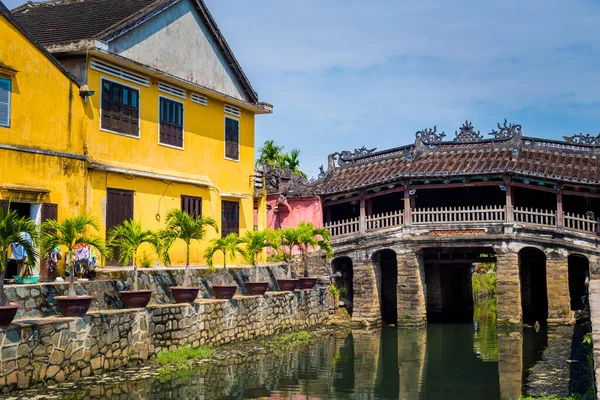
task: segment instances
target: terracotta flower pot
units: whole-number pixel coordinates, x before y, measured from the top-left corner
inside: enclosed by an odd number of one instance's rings
[[[198,287],[170,287],[172,293],[176,303],[193,303],[196,299],[198,295],[200,288]]]
[[[19,307],[19,305],[15,303],[9,303],[9,305],[4,306],[0,306],[0,327],[4,327],[10,325],[15,317]]]
[[[246,282],[245,285],[249,295],[264,295],[268,288],[268,286],[269,282],[263,281],[259,282]]]
[[[299,280],[299,288],[302,289],[313,289],[317,281],[317,278],[307,277],[300,277]]]
[[[298,283],[298,279],[290,279],[284,278],[286,279],[277,279],[277,283],[280,290],[281,291],[293,291],[296,287]]]
[[[137,291],[120,291],[119,294],[123,303],[124,303],[125,308],[131,309],[134,308],[143,308],[147,306],[150,300],[153,290],[139,290]]]
[[[213,293],[216,299],[232,299],[237,290],[238,286],[236,285],[212,285],[211,288],[212,286]]]
[[[60,314],[67,317],[81,317],[85,316],[91,304],[93,297],[91,296],[77,296],[73,297],[65,296],[57,296],[55,297]]]

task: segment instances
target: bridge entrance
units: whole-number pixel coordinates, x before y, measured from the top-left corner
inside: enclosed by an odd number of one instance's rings
[[[473,299],[472,282],[473,264],[479,262],[495,262],[495,254],[491,248],[432,248],[422,250],[425,267],[425,277],[427,292],[427,318],[428,322],[457,323],[471,323],[473,319]]]
[[[534,325],[536,321],[543,325],[547,324],[548,314],[548,303],[546,273],[546,257],[543,251],[536,248],[526,247],[519,252],[519,270],[521,293],[522,319],[524,324]]]
[[[373,256],[373,262],[376,268],[377,273],[380,277],[379,281],[380,293],[380,302],[382,319],[385,324],[393,324],[397,323],[397,287],[398,281],[397,258],[396,253],[392,250],[386,249],[376,252]]]
[[[352,315],[353,309],[354,292],[353,291],[353,265],[350,257],[340,257],[332,260],[332,267],[333,273],[340,273],[339,277],[335,278],[335,284],[340,290],[339,300],[343,303],[349,314]]]

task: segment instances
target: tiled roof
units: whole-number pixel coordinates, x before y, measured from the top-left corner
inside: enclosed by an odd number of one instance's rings
[[[600,154],[600,137],[584,137],[584,141],[577,135],[564,141],[547,140],[521,136],[520,126],[515,125],[519,130],[512,130],[509,135],[498,134],[495,139],[477,139],[464,142],[457,141],[441,142],[443,135],[436,135],[423,138],[418,133],[416,144],[378,152],[364,148],[349,152],[335,153],[330,156],[330,168],[313,184],[309,186],[311,190],[318,194],[336,193],[374,186],[407,178],[416,179],[452,179],[452,177],[508,173],[528,179],[539,179],[590,185],[600,185],[600,169],[597,158]],[[337,159],[339,166],[331,165]]]
[[[57,0],[35,3],[29,2],[17,8],[12,11],[14,18],[23,25],[38,42],[45,46],[61,43],[66,43],[89,39],[101,39],[104,33],[108,31],[113,27],[144,13],[147,8],[151,9],[167,0]]]

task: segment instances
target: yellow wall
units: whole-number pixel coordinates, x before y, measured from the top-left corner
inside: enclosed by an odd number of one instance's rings
[[[1,143],[6,144],[29,146],[50,150],[70,152],[82,154],[84,137],[81,130],[86,125],[83,100],[79,95],[79,87],[73,82],[0,13],[0,64],[18,71],[14,76],[10,77],[12,84],[11,109],[11,124],[10,128],[0,127]]]
[[[0,128],[0,143],[40,149],[54,154],[37,154],[0,148],[0,184],[35,186],[48,189],[50,193],[31,196],[0,190],[0,200],[9,199],[34,203],[57,203],[59,220],[88,211],[100,220],[102,228],[101,235],[105,234],[107,188],[135,190],[134,215],[148,229],[162,229],[167,211],[172,208],[180,208],[180,195],[200,196],[203,200],[203,215],[213,217],[221,228],[221,200],[238,201],[240,205],[240,234],[253,226],[254,113],[243,110],[240,119],[240,162],[228,160],[224,158],[224,102],[208,97],[208,107],[187,100],[184,105],[184,151],[159,145],[158,115],[159,109],[159,92],[155,81],[148,87],[138,86],[140,94],[140,138],[133,138],[100,130],[101,74],[88,66],[88,87],[96,93],[86,103],[79,95],[79,88],[0,14],[0,64],[18,71],[12,78],[11,127]],[[87,161],[117,167],[192,179],[210,181],[208,185],[200,186],[139,177],[92,169]],[[171,253],[172,265],[181,265],[185,261],[183,243],[177,243]],[[204,263],[202,255],[206,242],[193,247],[191,256],[192,264]],[[266,227],[266,201],[260,200],[259,227]],[[56,151],[87,157],[86,161],[62,157]],[[136,85],[105,74],[108,79],[132,86]],[[209,228],[208,239],[221,237]],[[225,197],[223,193],[242,195],[246,198]],[[221,263],[220,257],[214,263]]]

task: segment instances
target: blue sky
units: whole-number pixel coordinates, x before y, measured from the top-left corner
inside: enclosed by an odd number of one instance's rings
[[[416,130],[436,125],[451,138],[465,119],[471,120],[476,130],[487,133],[505,118],[523,126],[524,135],[557,138],[579,132],[597,134],[600,130],[600,37],[598,29],[600,2],[596,0],[526,0],[493,2],[430,0],[411,1],[383,0],[362,1],[354,0],[256,0],[205,0],[223,33],[262,100],[274,104],[275,114],[256,118],[256,147],[271,138],[288,149],[300,148],[303,169],[314,177],[330,153],[365,146],[382,149],[413,143]],[[17,0],[4,0],[9,9],[24,2]]]

